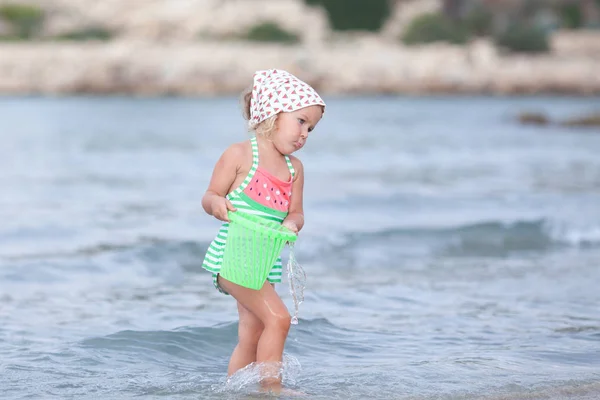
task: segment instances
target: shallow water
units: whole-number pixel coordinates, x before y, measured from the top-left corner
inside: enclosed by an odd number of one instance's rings
[[[295,247],[308,279],[299,325],[292,327],[283,370],[287,386],[316,398],[363,399],[591,399],[600,397],[600,291],[600,131],[580,129],[523,127],[513,121],[521,110],[543,110],[558,119],[600,108],[599,98],[373,97],[329,99],[326,116],[300,154],[306,169],[305,208],[308,222]],[[209,274],[200,268],[204,251],[220,225],[202,212],[200,201],[216,159],[229,143],[246,138],[236,99],[0,98],[0,386],[6,399],[37,398],[256,398],[256,373],[251,368],[226,381],[227,359],[236,342],[236,309],[233,300],[214,291]],[[291,297],[283,284],[277,289],[292,310]]]

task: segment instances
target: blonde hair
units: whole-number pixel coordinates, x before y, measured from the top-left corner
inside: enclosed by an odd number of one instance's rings
[[[255,132],[257,136],[259,135],[268,139],[272,137],[277,129],[276,124],[277,119],[279,114],[276,114],[258,124],[257,126],[250,130]],[[241,97],[242,108],[243,116],[245,120],[249,121],[251,117],[251,109],[252,89],[252,85],[243,91]]]

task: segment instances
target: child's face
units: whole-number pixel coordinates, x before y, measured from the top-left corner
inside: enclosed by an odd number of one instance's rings
[[[278,150],[283,154],[290,154],[302,148],[304,145],[310,133],[321,119],[323,114],[323,107],[318,105],[314,105],[292,112],[284,112],[280,113],[276,121],[277,127],[277,131],[274,136],[273,141]]]

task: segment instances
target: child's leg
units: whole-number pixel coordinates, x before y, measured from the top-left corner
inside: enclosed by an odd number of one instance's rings
[[[238,301],[239,324],[238,333],[238,343],[232,354],[229,364],[228,371],[228,376],[232,374],[257,360],[257,350],[258,342],[263,331],[264,327],[262,322]]]
[[[241,304],[262,322],[264,329],[258,342],[256,361],[260,363],[269,363],[264,371],[267,378],[263,379],[262,385],[276,389],[280,387],[281,378],[277,372],[280,364],[272,364],[282,362],[284,346],[290,326],[290,315],[286,307],[272,286],[267,281],[259,291],[240,286],[219,277],[219,284]]]

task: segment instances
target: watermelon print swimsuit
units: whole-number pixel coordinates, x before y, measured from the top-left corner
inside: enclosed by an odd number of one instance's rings
[[[258,141],[254,136],[251,141],[253,160],[249,173],[239,187],[230,192],[226,197],[239,212],[252,214],[273,221],[282,222],[288,214],[292,185],[295,174],[291,161],[286,154],[285,158],[290,174],[290,181],[283,181],[259,167]],[[226,245],[229,223],[224,222],[217,235],[210,245],[205,256],[202,267],[213,274],[213,286],[222,293],[227,294],[218,284],[217,280],[223,260],[223,252]],[[267,278],[269,283],[280,283],[282,278],[282,268],[281,257],[278,257]]]

